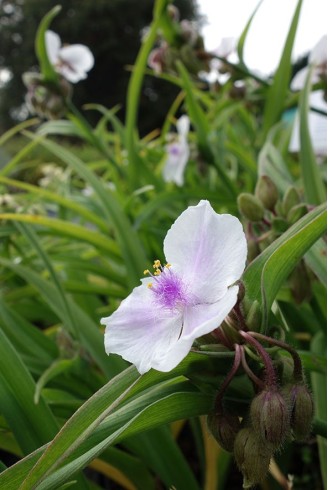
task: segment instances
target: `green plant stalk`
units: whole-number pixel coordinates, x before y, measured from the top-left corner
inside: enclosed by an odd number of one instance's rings
[[[147,36],[143,43],[136,60],[135,68],[132,72],[128,88],[127,99],[126,132],[126,145],[128,153],[129,167],[129,178],[131,191],[138,187],[138,177],[140,174],[140,168],[143,164],[138,154],[136,130],[140,94],[148,58],[157,36],[157,32],[160,25],[162,14],[167,3],[167,0],[157,0],[154,7],[154,19]]]

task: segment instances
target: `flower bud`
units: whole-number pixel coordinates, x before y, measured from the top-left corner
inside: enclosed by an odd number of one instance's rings
[[[297,304],[301,304],[306,300],[311,298],[312,293],[311,284],[306,266],[302,259],[296,266],[290,275],[288,281],[291,292],[294,299]]]
[[[234,455],[237,465],[242,472],[244,477],[244,488],[249,488],[254,485],[263,481],[268,471],[269,466],[272,453],[269,447],[266,445],[258,438],[256,433],[250,428],[243,428],[237,434],[234,446]]]
[[[264,443],[268,443],[275,447],[279,447],[284,441],[288,432],[290,416],[287,404],[283,396],[279,393],[277,389],[266,389],[254,398],[251,404],[250,413],[252,424],[259,437]]]
[[[179,9],[175,6],[171,4],[170,3],[167,7],[167,12],[169,16],[172,20],[176,22],[179,21],[180,15]]]
[[[246,324],[248,328],[252,331],[258,332],[260,329],[262,321],[262,315],[259,303],[256,299],[252,304],[248,312],[246,319]]]
[[[243,193],[238,196],[237,202],[239,210],[246,218],[252,222],[256,222],[261,221],[264,215],[264,209],[262,204],[260,200],[255,196],[249,193]]]
[[[284,218],[278,217],[274,217],[272,220],[272,229],[279,234],[280,234],[286,231],[288,228],[289,227],[287,222]]]
[[[303,203],[302,203],[292,207],[289,211],[287,215],[287,220],[290,225],[294,224],[308,212],[307,206]]]
[[[291,407],[291,427],[296,440],[304,441],[309,437],[314,413],[314,408],[312,396],[305,384],[294,384],[296,385],[289,386],[284,389],[289,399]]]
[[[70,84],[65,79],[61,77],[56,85],[43,79],[42,75],[35,73],[27,72],[23,74],[23,81],[28,90],[26,96],[26,104],[31,112],[50,119],[56,119],[64,115],[67,111],[66,102],[71,95],[72,89]]]
[[[283,212],[286,217],[291,208],[295,206],[300,203],[300,197],[295,187],[290,186],[286,191],[283,198],[282,207]]]
[[[265,208],[273,212],[274,207],[277,202],[279,196],[277,188],[271,178],[265,175],[262,175],[257,182],[255,190],[255,195],[262,203]]]
[[[234,443],[236,436],[240,429],[240,423],[238,417],[229,414],[221,413],[212,413],[208,415],[207,420],[208,429],[221,447],[227,451],[231,452],[233,451]]]

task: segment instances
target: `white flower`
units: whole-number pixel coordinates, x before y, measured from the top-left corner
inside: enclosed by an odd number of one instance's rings
[[[47,30],[45,34],[46,49],[49,60],[59,74],[60,74],[65,78],[72,83],[76,83],[86,78],[87,76],[87,72],[94,66],[94,58],[89,48],[81,44],[77,44],[65,46],[62,46],[60,38],[57,34],[50,30]]]
[[[167,156],[163,170],[163,177],[166,182],[175,182],[177,186],[182,186],[184,182],[183,176],[186,165],[188,161],[190,152],[187,138],[190,126],[190,119],[185,115],[180,117],[176,124],[178,133],[177,137],[175,141],[167,145],[166,149],[167,151]]]
[[[321,78],[327,71],[327,35],[324,35],[313,48],[309,56],[308,64],[315,67],[312,74],[312,84],[319,82]],[[301,90],[304,86],[309,68],[309,65],[298,71],[291,83],[291,89],[296,91]]]
[[[244,270],[247,252],[247,245],[242,226],[238,219],[228,214],[219,215],[212,208],[208,201],[201,201],[197,206],[191,206],[180,215],[168,232],[164,241],[164,253],[168,263],[163,267],[159,261],[154,262],[154,274],[147,278],[141,280],[142,284],[134,289],[111,316],[101,319],[101,323],[106,325],[105,336],[105,348],[107,353],[115,353],[134,364],[142,375],[152,368],[165,372],[172,370],[188,353],[195,339],[209,333],[218,327],[236,303],[239,286],[235,284],[241,276]]]
[[[297,91],[303,89],[310,66],[314,67],[312,74],[312,84],[317,83],[326,76],[327,68],[327,37],[325,34],[319,41],[312,50],[309,56],[309,65],[298,72],[293,79],[291,83],[291,89]],[[308,124],[313,148],[316,155],[327,155],[327,117],[314,111],[310,110],[308,116]],[[294,152],[300,151],[300,127],[299,114],[297,110],[295,118],[289,146],[289,151]],[[324,99],[324,93],[321,89],[320,91],[311,92],[309,100],[311,107],[327,112],[327,105]]]

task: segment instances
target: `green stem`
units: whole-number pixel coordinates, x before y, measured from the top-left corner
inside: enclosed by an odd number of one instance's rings
[[[324,437],[326,440],[327,436],[327,423],[324,421],[317,418],[315,418],[313,422],[313,426],[312,429],[315,434]]]
[[[138,154],[136,141],[137,123],[138,110],[141,90],[148,58],[157,36],[157,32],[161,21],[161,17],[168,0],[156,0],[154,8],[154,18],[147,36],[142,45],[136,60],[135,67],[131,75],[130,81],[128,86],[127,101],[126,128],[126,143],[128,154],[130,177],[130,184],[133,190],[137,187],[138,179],[142,162]]]

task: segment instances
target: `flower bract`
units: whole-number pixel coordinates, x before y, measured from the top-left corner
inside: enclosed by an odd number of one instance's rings
[[[141,374],[152,368],[165,372],[172,370],[189,352],[195,339],[212,331],[218,327],[236,303],[239,286],[235,284],[242,275],[245,265],[247,250],[246,240],[241,224],[237,218],[227,214],[217,214],[208,202],[203,200],[196,206],[190,206],[177,219],[168,232],[164,241],[164,252],[167,263],[163,267],[158,260],[154,262],[154,271],[150,276],[141,280],[142,284],[134,289],[111,316],[102,319],[101,324],[106,325],[105,336],[105,348],[107,353],[115,353],[134,364]]]
[[[87,72],[90,71],[94,64],[94,58],[89,48],[81,44],[62,46],[60,38],[55,32],[48,30],[45,34],[46,49],[49,60],[59,74],[60,74],[65,78],[72,83],[76,83],[86,78],[87,76]]]

